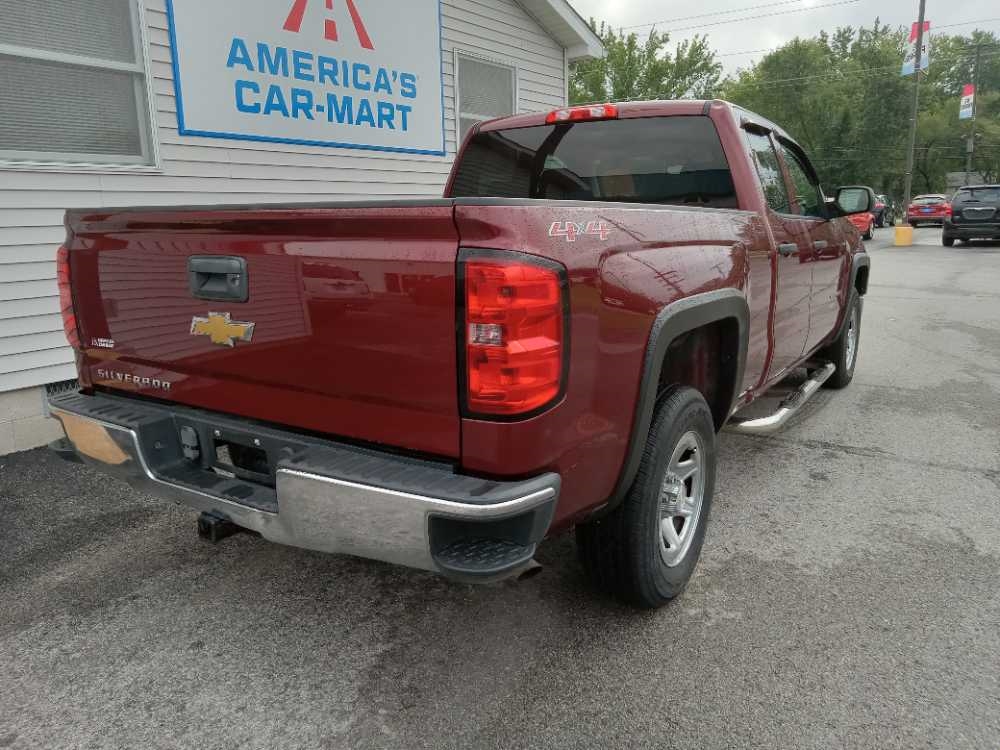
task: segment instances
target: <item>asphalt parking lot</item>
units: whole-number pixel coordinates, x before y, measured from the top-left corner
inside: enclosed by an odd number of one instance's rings
[[[196,538],[194,513],[153,501],[89,470],[61,462],[42,450],[0,458],[0,748],[535,748],[843,748],[994,748],[1000,740],[1000,244],[940,248],[940,229],[918,229],[918,247],[891,248],[891,229],[876,231],[856,379],[846,392],[823,391],[778,437],[756,438],[723,434],[716,501],[701,564],[685,596],[656,613],[637,613],[591,594],[582,577],[571,536],[549,540],[539,553],[543,574],[523,582],[476,588],[375,562],[309,553],[241,535],[214,546]]]

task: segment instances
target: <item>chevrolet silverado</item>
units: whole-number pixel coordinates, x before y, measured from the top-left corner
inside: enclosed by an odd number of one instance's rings
[[[205,536],[250,529],[275,542],[432,570],[463,581],[491,581],[526,572],[543,537],[574,528],[582,564],[596,585],[640,607],[658,607],[683,591],[700,554],[713,497],[719,431],[725,426],[749,434],[777,429],[822,383],[840,389],[853,378],[870,261],[847,215],[871,210],[870,190],[845,187],[828,199],[804,150],[780,127],[724,101],[669,101],[584,106],[494,120],[474,126],[459,152],[442,199],[378,202],[72,210],[66,216],[67,239],[58,252],[58,279],[66,333],[76,353],[80,389],[50,398],[50,410],[66,430],[53,449],[197,511]],[[801,367],[807,380],[774,414],[750,420],[737,412]]]

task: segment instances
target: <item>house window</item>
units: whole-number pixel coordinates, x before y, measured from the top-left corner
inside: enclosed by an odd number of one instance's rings
[[[0,161],[45,163],[145,165],[153,163],[145,60],[140,30],[139,5],[136,0],[0,0],[0,123]]]
[[[517,107],[516,67],[458,53],[456,54],[457,84],[458,138],[460,142],[475,123],[484,120],[515,114]]]

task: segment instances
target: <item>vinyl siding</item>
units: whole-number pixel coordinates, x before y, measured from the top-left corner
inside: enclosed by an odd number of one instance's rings
[[[442,19],[447,157],[409,155],[178,136],[171,61],[164,0],[145,0],[146,33],[161,166],[156,174],[108,169],[92,172],[0,169],[0,393],[74,377],[72,357],[63,336],[55,278],[54,254],[64,236],[63,211],[75,207],[324,200],[439,196],[456,151],[454,56],[455,49],[513,65],[518,69],[518,112],[552,109],[564,104],[566,91],[564,51],[514,0],[442,0]]]

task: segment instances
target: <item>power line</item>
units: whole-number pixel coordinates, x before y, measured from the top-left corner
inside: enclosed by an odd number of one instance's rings
[[[658,25],[662,23],[673,23],[701,18],[714,17],[755,10],[798,4],[806,0],[782,0],[779,2],[774,2],[758,5],[741,7],[732,9],[669,19],[664,19],[657,21],[620,26],[618,28],[623,30]],[[792,12],[811,9],[809,7],[805,7]]]
[[[738,56],[743,55],[772,52],[783,48],[781,47],[774,47],[770,48],[762,48],[721,53],[716,53],[716,57]],[[931,29],[932,32],[939,29],[997,21],[1000,21],[1000,17],[995,19],[982,19],[955,23],[935,27]]]
[[[941,25],[931,29],[932,34],[936,29],[949,28],[959,26],[993,22],[1000,21],[1000,18],[988,18],[986,19],[982,19]]]
[[[695,30],[741,22],[744,21],[754,21],[763,18],[786,15],[787,14],[853,4],[861,0],[841,0],[837,2],[778,12],[760,14],[753,16],[747,16],[710,23],[684,27],[672,28],[668,27],[669,31],[677,32]]]
[[[841,78],[845,79],[856,78],[866,78],[877,77],[888,70],[897,71],[901,67],[897,64],[890,66],[885,66],[849,71],[844,71],[783,79],[764,79],[757,81],[736,81],[736,85],[749,86],[765,86],[778,85],[818,79]],[[984,53],[981,57],[991,57],[1000,55],[1000,51]]]

